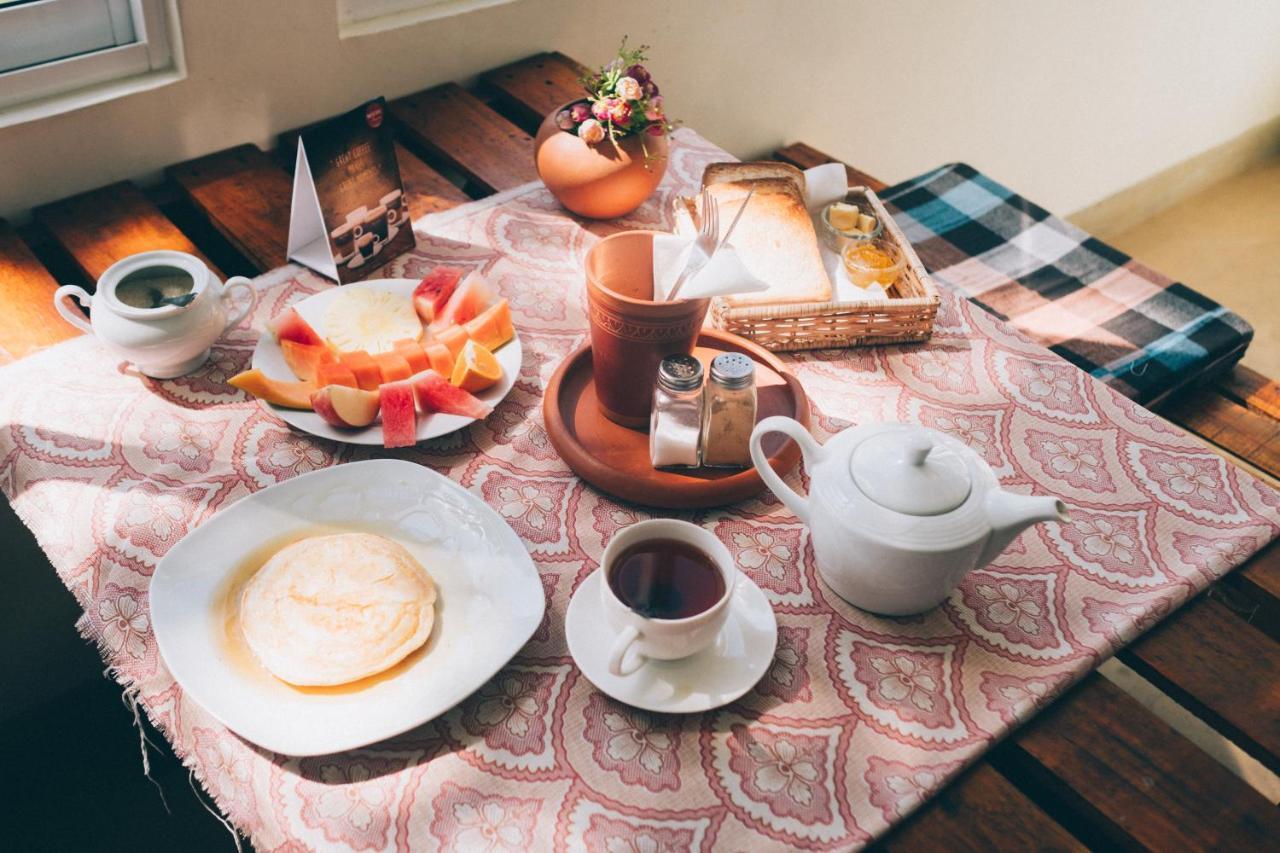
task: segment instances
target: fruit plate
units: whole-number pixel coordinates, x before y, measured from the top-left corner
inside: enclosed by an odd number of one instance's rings
[[[608,419],[599,411],[592,370],[591,348],[588,343],[563,360],[544,390],[543,411],[549,440],[573,472],[602,491],[634,503],[670,509],[704,508],[736,503],[765,491],[764,482],[752,466],[744,469],[701,468],[688,470],[656,470],[650,463],[648,432],[627,428]],[[699,335],[693,354],[707,366],[715,356],[725,352],[741,352],[756,361],[757,420],[777,414],[791,417],[808,427],[809,405],[803,387],[780,359],[756,344],[733,334],[705,329]],[[770,434],[761,444],[772,467],[782,476],[791,471],[801,459],[798,445],[780,434]]]
[[[538,574],[521,540],[496,512],[454,482],[422,466],[402,460],[384,459],[345,464],[302,475],[254,494],[221,511],[179,541],[158,564],[150,585],[151,618],[161,655],[178,684],[216,718],[248,741],[275,752],[299,756],[324,754],[356,748],[399,734],[437,717],[475,691],[501,669],[529,639],[544,617],[545,597]],[[432,575],[438,593],[435,624],[426,646],[385,672],[346,686],[299,689],[275,678],[258,664],[242,641],[229,603],[252,572],[280,546],[307,535],[352,530],[386,536],[405,546]]]
[[[382,446],[383,434],[380,420],[363,429],[344,429],[333,426],[311,411],[289,409],[262,402],[276,417],[293,427],[316,436],[352,444]],[[344,288],[364,288],[401,294],[408,300],[419,282],[415,279],[376,279],[327,289],[293,304],[300,314],[320,335],[325,335],[324,318],[329,305]],[[503,370],[503,377],[498,383],[475,396],[487,405],[496,407],[514,386],[522,361],[522,347],[518,335],[494,353]],[[295,378],[284,359],[283,352],[272,334],[263,332],[253,354],[252,365],[271,378],[291,380]],[[474,419],[458,415],[437,413],[424,417],[420,415],[417,426],[417,438],[419,442],[449,434],[472,423]]]

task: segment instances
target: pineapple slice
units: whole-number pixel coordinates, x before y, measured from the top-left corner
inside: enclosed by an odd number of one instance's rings
[[[325,314],[324,325],[328,340],[342,352],[362,350],[375,354],[393,350],[396,341],[407,339],[417,341],[422,335],[422,325],[410,298],[387,292],[358,287],[349,287],[342,290],[331,302]]]

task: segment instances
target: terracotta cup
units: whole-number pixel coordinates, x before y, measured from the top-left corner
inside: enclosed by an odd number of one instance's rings
[[[657,231],[626,231],[607,236],[592,247],[585,260],[594,383],[601,412],[612,421],[631,428],[647,429],[659,362],[667,355],[691,352],[708,309],[709,299],[682,299],[671,302],[653,302],[653,239]]]

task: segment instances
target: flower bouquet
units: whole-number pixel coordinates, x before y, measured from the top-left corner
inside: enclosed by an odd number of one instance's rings
[[[560,106],[545,118],[534,145],[537,172],[553,195],[570,211],[592,218],[613,218],[632,212],[650,196],[665,174],[670,126],[664,111],[663,97],[645,65],[647,46],[628,48],[624,39],[616,57],[598,70],[586,73],[581,79],[586,96]]]

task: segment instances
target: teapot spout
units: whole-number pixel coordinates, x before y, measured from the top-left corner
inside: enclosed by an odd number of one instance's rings
[[[978,562],[978,566],[985,566],[997,557],[1024,529],[1038,522],[1054,520],[1065,522],[1069,520],[1068,508],[1064,502],[1057,498],[1042,496],[1027,496],[997,489],[989,494],[984,503],[984,509],[992,531]]]

